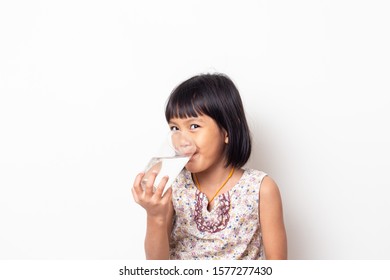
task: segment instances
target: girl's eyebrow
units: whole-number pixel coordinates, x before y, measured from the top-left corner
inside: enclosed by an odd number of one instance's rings
[[[190,118],[180,119],[178,120],[183,120],[183,121],[185,124],[193,122],[203,123],[204,122],[201,118],[197,117],[192,117]],[[170,119],[169,124],[174,124],[176,125],[177,123],[171,120]]]

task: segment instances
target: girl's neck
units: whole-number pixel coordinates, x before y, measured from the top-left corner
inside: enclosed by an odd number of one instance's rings
[[[197,179],[201,185],[203,189],[213,189],[218,187],[228,176],[232,169],[232,166],[225,167],[224,165],[220,164],[217,166],[211,167],[204,171],[197,173],[196,174]]]

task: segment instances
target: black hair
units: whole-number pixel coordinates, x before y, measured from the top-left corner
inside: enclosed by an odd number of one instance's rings
[[[173,118],[180,118],[197,117],[200,115],[206,115],[215,120],[219,128],[226,130],[229,141],[225,148],[226,167],[230,165],[240,169],[249,159],[251,152],[251,137],[248,125],[246,119],[241,98],[238,90],[232,81],[227,75],[218,73],[219,74],[201,74],[188,79],[177,86],[170,95],[165,110],[165,116],[168,123]]]

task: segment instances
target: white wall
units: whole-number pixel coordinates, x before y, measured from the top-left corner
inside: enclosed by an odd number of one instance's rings
[[[145,211],[133,202],[130,191],[135,174],[141,170],[165,131],[164,104],[172,88],[185,79],[200,72],[217,71],[226,73],[235,81],[241,93],[254,137],[255,146],[249,166],[267,171],[277,182],[282,192],[291,259],[390,259],[390,226],[388,221],[390,186],[388,174],[390,153],[389,118],[389,79],[390,75],[389,4],[385,1],[178,1],[55,1],[0,1],[0,259],[142,259],[145,224]]]

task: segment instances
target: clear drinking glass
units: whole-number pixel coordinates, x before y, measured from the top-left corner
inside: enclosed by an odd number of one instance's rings
[[[180,173],[196,150],[195,143],[189,135],[181,131],[170,131],[166,140],[162,144],[157,156],[151,158],[144,171],[145,174],[141,183],[144,188],[149,179],[150,180],[154,171],[158,174],[154,182],[154,187],[155,189],[163,177],[167,175],[169,179],[164,189],[163,194],[169,188],[178,175]]]

